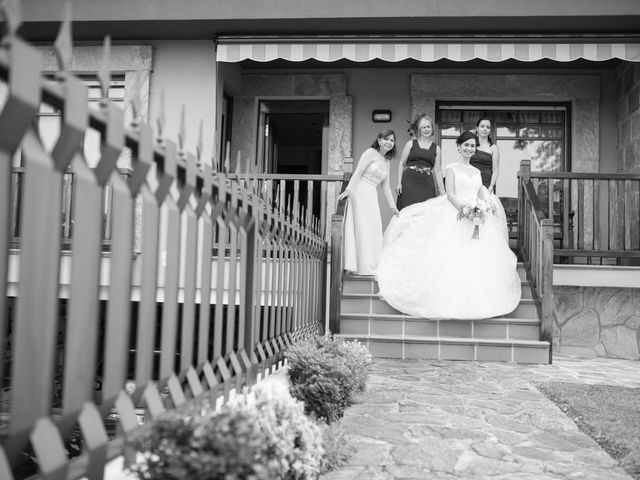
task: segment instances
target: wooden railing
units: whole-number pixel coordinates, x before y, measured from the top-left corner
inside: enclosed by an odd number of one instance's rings
[[[555,245],[554,256],[560,261],[591,263],[595,261],[602,263],[604,259],[619,264],[634,262],[640,265],[640,174],[613,174],[570,172],[531,172],[532,183],[541,202],[541,208],[545,217],[553,220]]]
[[[329,310],[329,330],[333,333],[340,333],[340,308],[342,293],[344,265],[344,242],[345,222],[347,203],[347,199],[342,199],[337,203],[336,213],[332,216],[331,227],[331,242],[330,275]],[[349,180],[349,175],[346,175],[339,192],[343,192],[347,185]]]
[[[540,339],[550,342],[549,357],[549,362],[552,362],[553,312],[553,220],[545,218],[539,199],[531,178],[530,160],[523,160],[520,167],[518,185],[518,251],[522,259],[531,287],[541,323],[540,334]]]
[[[23,460],[34,457],[43,478],[102,478],[106,461],[122,452],[123,440],[138,428],[136,408],[141,408],[148,423],[163,412],[196,398],[226,399],[230,389],[250,385],[279,359],[282,349],[297,338],[323,330],[324,318],[327,243],[321,235],[320,221],[290,209],[283,213],[261,194],[258,180],[241,177],[240,181],[212,172],[208,166],[197,167],[197,158],[164,138],[156,138],[148,125],[138,122],[125,129],[122,110],[105,101],[97,111],[87,109],[87,88],[74,76],[63,73],[56,84],[41,81],[39,52],[15,37],[6,38],[0,53],[0,82],[5,82],[9,94],[0,112],[0,288],[0,330],[5,341],[0,342],[0,479],[25,476]],[[60,132],[52,151],[45,149],[33,125],[42,102],[62,113]],[[100,162],[90,169],[82,154],[83,137],[90,128],[101,136]],[[116,164],[125,148],[130,150],[131,170],[123,177]],[[76,458],[69,458],[64,445],[79,437],[83,452]],[[105,252],[105,197],[109,206],[110,251]],[[16,150],[22,150],[22,169],[11,168]],[[117,418],[118,430],[109,433],[105,427],[109,418]],[[71,183],[73,202],[65,196]],[[10,248],[17,238],[19,250]]]

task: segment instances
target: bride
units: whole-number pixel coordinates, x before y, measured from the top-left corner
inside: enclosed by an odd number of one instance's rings
[[[470,158],[476,150],[479,139],[471,132],[465,132],[456,139],[460,160],[450,164],[446,171],[446,194],[405,208],[390,223],[385,233],[383,246],[375,274],[383,297],[391,306],[405,313],[425,318],[447,318],[474,319],[498,316],[512,312],[520,301],[521,283],[516,267],[516,257],[508,245],[504,212],[498,198],[483,187],[479,170],[469,165]],[[483,213],[475,221],[469,220],[471,207],[478,205]]]

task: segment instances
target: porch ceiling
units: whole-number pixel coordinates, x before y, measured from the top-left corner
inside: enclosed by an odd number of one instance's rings
[[[359,18],[307,18],[303,12],[299,18],[205,18],[182,19],[178,14],[172,19],[150,16],[137,19],[134,14],[126,19],[110,19],[106,15],[82,18],[74,15],[73,31],[74,39],[82,41],[101,41],[107,33],[116,41],[175,39],[213,39],[219,35],[267,35],[271,34],[288,35],[346,35],[387,35],[400,34],[409,35],[427,32],[434,34],[509,34],[513,35],[534,34],[572,34],[579,33],[629,35],[640,33],[640,14],[597,16],[572,16],[550,15],[510,17],[483,16],[480,21],[474,16],[443,17],[429,16],[382,18],[363,17]],[[54,40],[59,27],[59,12],[54,15],[24,15],[24,22],[19,33],[30,42],[50,42]]]

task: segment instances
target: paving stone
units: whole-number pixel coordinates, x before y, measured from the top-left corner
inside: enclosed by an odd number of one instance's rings
[[[535,384],[548,381],[640,387],[639,362],[607,359],[581,359],[565,355],[555,357],[552,365],[520,365],[500,363],[451,362],[432,360],[374,360],[366,391],[357,397],[357,404],[348,409],[343,420],[343,428],[353,436],[357,451],[344,468],[323,476],[321,480],[418,480],[429,479],[518,480],[631,479],[593,440],[579,431],[574,423],[558,408],[535,388]]]

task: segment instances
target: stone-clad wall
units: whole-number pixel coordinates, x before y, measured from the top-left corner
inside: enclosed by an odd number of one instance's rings
[[[587,287],[573,286],[554,286],[554,352],[577,355],[584,357],[607,357],[640,360],[640,288]]]

